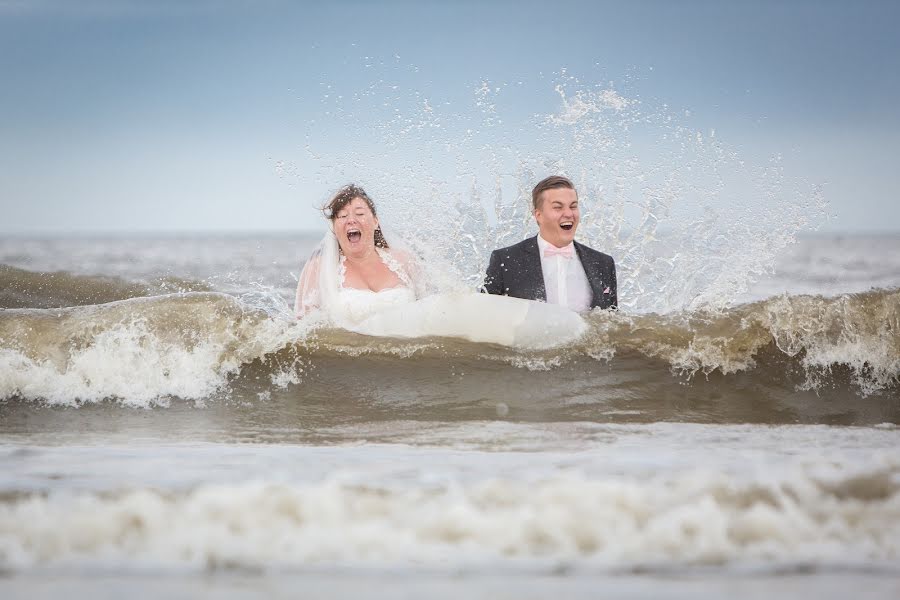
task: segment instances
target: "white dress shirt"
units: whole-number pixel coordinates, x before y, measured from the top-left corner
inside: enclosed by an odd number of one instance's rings
[[[593,294],[582,264],[573,244],[568,244],[571,246],[572,258],[557,255],[553,256],[545,256],[545,249],[553,246],[538,234],[537,241],[541,257],[541,263],[547,299],[547,303],[560,304],[578,312],[586,312],[590,310]]]

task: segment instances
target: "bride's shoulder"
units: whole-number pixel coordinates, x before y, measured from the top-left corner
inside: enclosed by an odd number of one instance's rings
[[[396,248],[384,248],[378,250],[384,255],[397,261],[403,263],[408,263],[413,261],[413,255],[404,249]]]
[[[384,253],[382,256],[386,262],[398,265],[408,272],[413,272],[417,270],[419,262],[416,257],[408,250],[400,248],[390,248],[388,249],[379,249]]]
[[[396,248],[385,249],[379,247],[378,251],[384,263],[390,270],[395,272],[406,285],[411,285],[418,271],[416,260],[412,254],[405,250]]]

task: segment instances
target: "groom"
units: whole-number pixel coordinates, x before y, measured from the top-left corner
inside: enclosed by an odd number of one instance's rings
[[[483,288],[488,293],[549,302],[566,306],[577,312],[584,312],[594,308],[617,308],[617,290],[615,265],[612,257],[574,241],[580,218],[577,193],[571,181],[563,176],[551,176],[538,183],[532,191],[533,213],[539,227],[538,235],[492,253]]]

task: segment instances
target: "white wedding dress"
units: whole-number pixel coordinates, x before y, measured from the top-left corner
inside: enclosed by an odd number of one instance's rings
[[[295,308],[298,318],[314,313],[323,314],[332,325],[366,335],[401,338],[433,337],[453,337],[526,349],[544,349],[569,343],[585,333],[587,325],[579,315],[565,307],[547,303],[473,292],[427,293],[424,274],[410,253],[393,240],[388,241],[391,249],[377,248],[380,258],[397,275],[400,282],[397,286],[378,291],[345,286],[345,258],[340,253],[335,235],[330,230],[305,265],[298,284]]]
[[[376,248],[381,259],[388,268],[397,275],[401,283],[396,286],[378,291],[349,287],[345,286],[346,264],[346,257],[341,255],[339,259],[339,289],[336,301],[340,304],[339,312],[345,315],[350,323],[358,324],[373,315],[386,309],[416,301],[416,294],[413,288],[411,277],[399,262],[395,260],[388,250]]]

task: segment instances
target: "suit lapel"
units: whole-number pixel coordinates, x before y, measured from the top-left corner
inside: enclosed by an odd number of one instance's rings
[[[602,276],[598,271],[599,266],[594,261],[588,260],[588,254],[585,250],[585,247],[576,241],[574,244],[577,254],[587,277],[592,293],[592,299],[591,306],[597,306],[602,296],[602,292],[599,288]]]
[[[537,300],[546,302],[546,292],[539,247],[537,241],[537,236],[529,239],[528,243],[524,246],[526,258],[527,272],[532,274],[532,281],[529,282],[533,290],[533,297]]]

